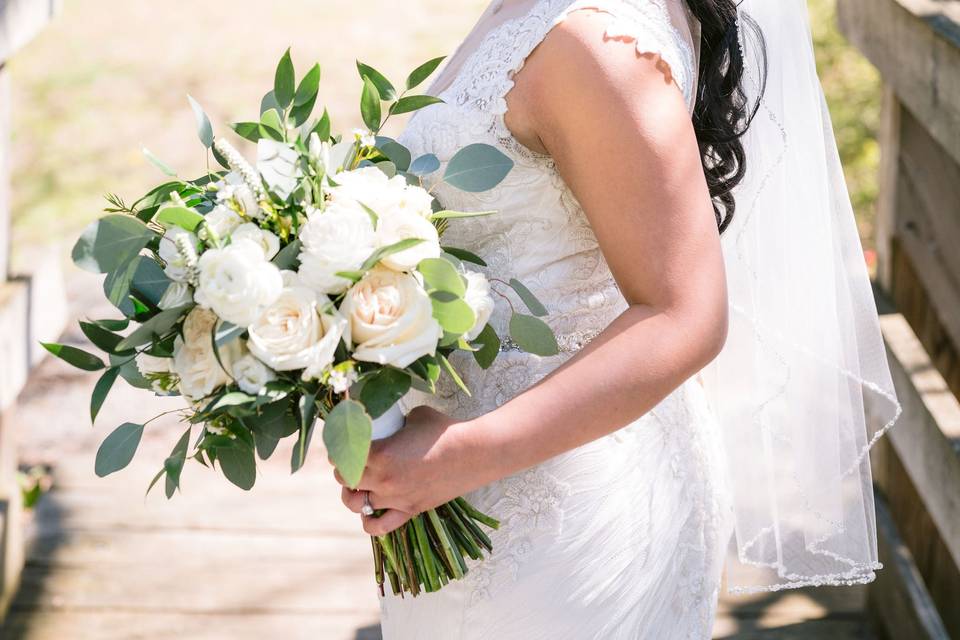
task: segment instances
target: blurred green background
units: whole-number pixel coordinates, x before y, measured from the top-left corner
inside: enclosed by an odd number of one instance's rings
[[[205,163],[201,147],[195,143],[192,117],[184,95],[189,92],[203,104],[220,132],[224,123],[255,116],[261,94],[271,85],[273,67],[283,50],[292,42],[294,60],[301,72],[318,59],[324,66],[321,95],[334,117],[334,129],[344,130],[359,124],[354,102],[360,90],[353,64],[355,56],[398,78],[427,58],[449,53],[487,3],[483,0],[418,0],[401,4],[390,0],[289,0],[277,3],[169,0],[163,4],[109,0],[65,0],[63,11],[50,28],[10,63],[14,84],[14,251],[25,243],[72,239],[83,225],[100,214],[106,191],[134,199],[163,177],[140,156],[144,145],[184,175],[199,173]],[[834,125],[860,227],[869,247],[877,191],[879,79],[874,69],[843,41],[835,26],[835,0],[809,0],[819,68],[834,118]]]

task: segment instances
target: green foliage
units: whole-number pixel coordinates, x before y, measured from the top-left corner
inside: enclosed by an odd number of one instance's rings
[[[123,424],[113,431],[102,443],[97,452],[95,462],[95,472],[97,476],[102,477],[123,469],[131,462],[140,442],[145,425],[127,422]]]
[[[444,174],[444,181],[457,188],[469,192],[482,192],[494,188],[503,180],[513,167],[513,161],[500,151],[492,146],[480,143],[476,143],[467,146],[457,152],[449,161]]]
[[[72,252],[73,261],[80,268],[96,273],[107,273],[116,269],[136,256],[156,234],[142,222],[133,216],[122,214],[111,214],[88,225],[74,246]]]
[[[355,400],[341,400],[325,418],[323,430],[323,440],[331,459],[344,480],[349,486],[354,487],[359,483],[368,458],[372,434],[372,422],[363,405]]]
[[[536,317],[515,312],[511,317],[509,326],[511,338],[515,341],[520,348],[529,353],[542,356],[551,356],[559,353],[559,347],[552,331],[546,323]]]

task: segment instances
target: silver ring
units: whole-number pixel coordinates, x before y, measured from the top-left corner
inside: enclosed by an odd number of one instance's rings
[[[374,509],[371,504],[369,491],[364,491],[364,500],[363,505],[361,509],[361,514],[364,516],[372,516],[374,513]]]

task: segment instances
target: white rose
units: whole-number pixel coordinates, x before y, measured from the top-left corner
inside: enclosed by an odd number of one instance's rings
[[[168,287],[162,296],[157,306],[162,310],[170,309],[182,306],[193,302],[193,296],[191,287],[187,283],[174,281]]]
[[[328,203],[324,212],[315,211],[311,213],[307,222],[302,228],[299,235],[303,248],[300,254],[299,274],[304,284],[321,294],[338,294],[350,287],[351,281],[335,275],[338,271],[357,270],[375,249],[375,232],[370,216],[356,202]]]
[[[327,297],[303,285],[294,272],[284,271],[285,287],[277,300],[249,328],[249,349],[255,356],[275,370],[284,371],[304,369],[303,379],[318,378],[325,369],[333,363],[335,351],[346,330],[346,320],[337,312]]]
[[[432,196],[420,187],[408,185],[402,176],[387,177],[381,170],[375,167],[364,167],[355,170],[338,173],[332,177],[337,186],[329,188],[329,195],[332,201],[340,202],[348,200],[362,203],[371,209],[380,217],[386,217],[398,213],[410,213],[428,218],[432,212]]]
[[[253,323],[269,305],[275,301],[284,287],[279,269],[265,259],[262,248],[250,240],[240,239],[221,249],[209,249],[201,256],[198,266],[199,271],[198,284],[195,294],[196,303],[213,310],[220,318],[236,325],[246,327]]]
[[[253,395],[258,395],[268,382],[276,379],[276,373],[251,354],[247,353],[234,362],[231,369],[232,374],[238,386],[246,393]]]
[[[231,241],[234,242],[243,239],[251,240],[263,248],[265,259],[270,260],[279,252],[280,246],[280,239],[273,233],[264,229],[253,223],[244,223],[237,227],[231,234]]]
[[[299,153],[287,143],[264,138],[260,138],[257,145],[257,170],[273,192],[285,200],[296,188],[302,173],[299,166]]]
[[[382,264],[392,269],[402,271],[414,269],[422,259],[439,257],[441,253],[437,229],[430,221],[418,215],[407,212],[396,212],[390,215],[379,217],[376,233],[378,247],[385,247],[405,239],[414,238],[422,239],[422,242],[403,250],[386,256],[381,260]]]
[[[230,172],[220,181],[216,185],[218,202],[224,203],[232,200],[235,205],[240,208],[245,216],[251,219],[258,219],[262,213],[256,196],[250,188],[244,181],[242,176],[236,172]]]
[[[215,324],[218,320],[214,313],[201,307],[196,307],[187,316],[183,324],[182,336],[175,338],[172,369],[180,377],[180,393],[189,399],[198,400],[207,396],[219,387],[230,382],[230,377],[224,367],[229,369],[240,354],[241,347],[239,339],[219,349],[220,359],[219,363],[214,353],[211,336]]]
[[[494,309],[495,303],[491,293],[490,285],[486,277],[481,272],[465,270],[463,274],[467,281],[467,285],[464,300],[475,314],[476,320],[474,326],[463,336],[468,340],[476,339],[487,323]]]
[[[159,242],[158,254],[165,264],[164,273],[175,282],[186,282],[190,277],[192,269],[196,266],[198,241],[196,235],[177,226],[173,226],[165,231]]]
[[[205,241],[213,240],[211,234],[221,241],[229,237],[236,228],[243,224],[244,218],[226,204],[219,204],[204,216],[204,221],[199,228],[199,237]]]
[[[350,329],[350,336],[355,346],[353,357],[358,360],[387,364],[403,368],[425,355],[433,355],[444,331],[433,317],[431,300],[418,281],[413,275],[379,267],[372,270],[348,291],[340,307],[341,312],[347,319]]]

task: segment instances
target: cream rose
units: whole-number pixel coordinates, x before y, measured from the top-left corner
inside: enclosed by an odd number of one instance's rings
[[[379,218],[376,233],[378,247],[385,247],[405,239],[416,238],[423,241],[401,251],[386,256],[380,261],[383,265],[395,270],[406,271],[413,269],[422,259],[439,257],[441,253],[437,228],[428,220],[418,215],[406,212],[397,212]]]
[[[275,372],[250,353],[246,353],[234,362],[231,369],[232,374],[238,386],[246,393],[253,395],[258,395],[267,383],[277,378]]]
[[[275,234],[267,230],[260,228],[257,224],[251,223],[244,223],[237,227],[231,234],[231,241],[233,242],[244,239],[252,241],[260,246],[263,250],[265,259],[270,260],[279,252],[280,246],[280,240]]]
[[[348,291],[339,309],[349,322],[350,336],[354,345],[354,359],[404,368],[424,355],[433,355],[443,331],[433,316],[430,298],[413,275],[379,267],[371,271]]]
[[[250,326],[248,347],[255,356],[275,370],[282,371],[304,369],[303,379],[319,378],[322,373],[333,361],[336,348],[347,327],[347,322],[333,307],[328,298],[305,286],[294,272],[284,271],[285,286],[278,299]]]
[[[207,396],[219,387],[230,382],[231,378],[223,367],[230,369],[234,361],[241,355],[242,346],[237,339],[219,350],[220,358],[219,363],[214,353],[211,337],[214,325],[218,320],[214,313],[201,307],[196,307],[187,316],[183,324],[182,336],[175,338],[172,369],[180,378],[180,393],[191,400],[198,400]]]
[[[249,240],[240,239],[221,249],[210,249],[201,256],[198,266],[199,275],[195,298],[196,302],[202,306],[211,309],[221,318],[236,325],[246,327],[253,323],[270,304],[280,295],[283,285],[279,269],[266,260],[261,246]]]
[[[328,203],[325,211],[315,211],[311,213],[299,236],[303,246],[300,256],[299,276],[304,284],[320,294],[340,294],[350,286],[351,281],[336,275],[339,271],[357,270],[376,248],[375,230],[369,214],[355,201]]]
[[[432,212],[433,199],[428,192],[417,186],[408,185],[405,179],[400,175],[389,178],[377,167],[364,167],[356,170],[337,173],[332,179],[338,185],[329,189],[329,195],[332,201],[340,202],[347,200],[362,203],[373,210],[380,218],[399,213],[407,213],[428,218]]]
[[[464,270],[463,274],[467,282],[464,300],[473,311],[476,318],[475,325],[463,336],[468,340],[473,340],[477,338],[489,320],[495,305],[488,280],[482,273],[476,271]]]

